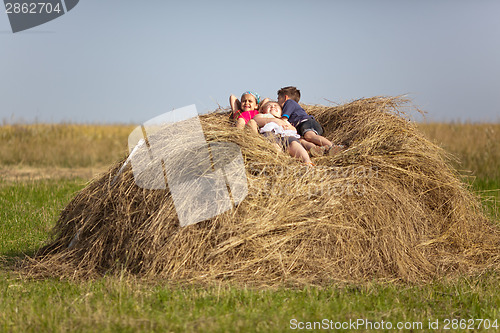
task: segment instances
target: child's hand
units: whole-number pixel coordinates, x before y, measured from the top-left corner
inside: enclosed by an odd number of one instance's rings
[[[296,131],[295,127],[288,122],[289,121],[284,121],[283,129],[284,128],[286,130],[291,130]]]
[[[289,125],[288,121],[286,121],[282,119],[276,118],[277,119],[273,119],[273,122],[277,123],[278,125],[283,127],[285,130],[288,123]]]

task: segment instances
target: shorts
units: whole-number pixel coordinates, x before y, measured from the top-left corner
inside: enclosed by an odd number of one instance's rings
[[[281,146],[285,151],[293,141],[296,141],[300,143],[299,139],[293,136],[284,136],[284,137],[273,134],[275,133],[270,132],[267,132],[263,133],[263,136],[270,140],[271,142],[276,143]]]
[[[297,132],[302,138],[306,132],[311,131],[315,132],[318,135],[322,135],[324,132],[323,128],[320,123],[313,118],[310,118],[300,123],[296,126]]]
[[[245,124],[246,124],[258,114],[260,112],[257,110],[252,110],[250,111],[246,111],[241,113],[238,117],[239,120],[241,118],[245,120]]]

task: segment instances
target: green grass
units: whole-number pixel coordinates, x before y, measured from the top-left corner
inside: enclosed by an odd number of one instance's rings
[[[472,190],[473,191],[478,194],[487,214],[491,219],[496,221],[500,224],[500,179],[482,178],[474,178],[467,180],[471,186]]]
[[[260,289],[225,284],[206,286],[174,286],[166,282],[148,283],[128,277],[107,277],[86,281],[70,281],[55,279],[34,281],[22,276],[13,269],[16,260],[32,253],[45,243],[60,211],[80,188],[84,187],[84,180],[51,180],[22,182],[0,181],[0,332],[228,332],[261,332],[312,331],[293,329],[293,324],[326,320],[340,323],[364,319],[373,323],[390,322],[395,326],[392,330],[377,329],[367,330],[362,327],[340,331],[396,332],[396,322],[414,324],[413,330],[398,330],[404,332],[429,332],[429,321],[440,325],[431,332],[500,332],[500,328],[478,329],[479,321],[473,323],[474,330],[455,329],[451,320],[446,330],[446,320],[487,319],[500,326],[499,272],[489,272],[480,276],[438,281],[423,285],[408,285],[375,282],[362,285],[333,285],[322,288],[317,287]],[[64,125],[35,125],[31,126],[0,126],[0,138],[4,149],[0,153],[0,166],[87,167],[110,164],[123,156],[127,137],[133,127],[80,126]],[[500,212],[500,124],[422,124],[418,126],[430,137],[462,161],[454,166],[461,170],[470,170],[471,177],[466,180],[481,197],[488,213],[499,222]]]
[[[262,332],[309,331],[293,329],[297,324],[318,321],[323,324],[347,323],[365,319],[373,325],[390,322],[397,332],[396,324],[400,322],[415,326],[413,331],[428,331],[429,322],[439,320],[439,329],[433,331],[452,332],[452,321],[448,326],[450,330],[445,329],[445,319],[487,319],[500,325],[500,295],[498,288],[500,277],[496,272],[485,273],[481,276],[439,281],[420,286],[378,282],[364,285],[332,285],[324,288],[312,287],[297,288],[258,289],[224,284],[207,286],[177,286],[159,282],[155,283],[137,281],[130,277],[104,277],[100,279],[80,282],[51,279],[35,281],[21,276],[12,269],[15,258],[22,257],[22,253],[31,253],[45,242],[60,210],[85,183],[81,180],[47,180],[32,182],[0,182],[0,217],[2,224],[0,231],[0,257],[4,258],[0,271],[0,332],[65,332],[69,331],[132,332],[142,331],[149,332]],[[497,188],[498,182],[475,179],[474,188],[485,191]],[[381,330],[366,330],[366,322],[355,331],[385,331]],[[494,329],[474,331],[494,332],[500,329]],[[476,329],[479,324],[478,320],[472,324]]]
[[[495,291],[498,285],[499,275],[491,273],[478,278],[438,282],[422,286],[400,286],[392,284],[374,284],[362,286],[332,286],[321,289],[314,287],[295,289],[258,290],[232,286],[190,287],[177,287],[145,284],[128,279],[108,278],[80,283],[54,280],[30,281],[3,276],[0,282],[0,327],[1,331],[38,332],[96,331],[107,332],[165,331],[183,332],[197,331],[202,332],[277,332],[286,331],[299,323],[319,321],[345,322],[363,320],[373,323],[390,322],[395,328],[398,322],[412,324],[416,331],[428,328],[429,322],[439,320],[442,332],[447,319],[489,319],[492,323],[500,320],[500,296]]]
[[[3,223],[0,229],[0,256],[5,255],[9,256],[16,255],[23,253],[30,253],[41,246],[47,239],[47,235],[54,224],[60,211],[67,203],[76,191],[84,187],[84,180],[47,180],[45,181],[17,182],[13,183],[9,182],[0,182],[0,219]]]

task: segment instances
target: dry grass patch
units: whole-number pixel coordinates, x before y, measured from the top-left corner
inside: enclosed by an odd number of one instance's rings
[[[457,168],[466,172],[471,171],[473,176],[481,178],[487,178],[500,179],[500,170],[499,166],[500,156],[500,124],[485,123],[481,124],[461,123],[453,123],[449,124],[437,123],[424,123],[417,125],[419,129],[444,149],[454,154],[458,158],[454,162]]]
[[[281,283],[325,284],[334,281],[364,281],[375,279],[421,282],[456,273],[473,273],[489,269],[498,269],[500,264],[500,232],[497,225],[484,216],[480,202],[460,180],[443,150],[425,138],[414,125],[397,114],[406,101],[398,98],[377,98],[356,101],[337,107],[307,106],[308,111],[323,124],[328,138],[335,142],[348,145],[349,149],[333,157],[322,157],[315,160],[317,167],[312,169],[303,166],[284,153],[277,153],[272,145],[263,138],[230,127],[225,114],[214,113],[201,118],[207,140],[211,142],[232,142],[238,144],[244,157],[250,194],[236,208],[209,220],[186,227],[180,227],[172,197],[167,190],[146,190],[136,186],[131,169],[127,168],[116,183],[112,182],[124,159],[113,165],[105,175],[95,179],[72,200],[60,215],[50,244],[24,266],[32,276],[88,277],[127,272],[145,278],[182,282],[211,282],[222,279],[236,282],[269,285]],[[190,170],[190,164],[184,164],[185,170]]]
[[[39,124],[27,125],[18,124],[0,126],[0,138],[2,145],[0,152],[0,165],[11,168],[18,167],[64,167],[68,168],[97,167],[110,164],[119,159],[127,152],[127,137],[134,126],[114,125],[88,125],[66,124]]]
[[[107,171],[107,167],[68,168],[56,167],[47,167],[12,166],[8,167],[0,167],[0,179],[5,182],[19,182],[34,181],[50,179],[72,179],[76,178],[85,179],[91,179]]]

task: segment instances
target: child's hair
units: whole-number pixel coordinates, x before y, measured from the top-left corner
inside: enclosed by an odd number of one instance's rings
[[[257,105],[259,105],[261,101],[260,96],[256,93],[249,91],[247,91],[242,94],[240,99],[242,99],[244,95],[250,94],[251,95],[254,97],[257,103]]]
[[[290,98],[294,100],[298,103],[300,99],[301,95],[300,94],[300,90],[293,86],[286,86],[288,87],[281,88],[277,93],[278,96],[282,96],[286,95]]]

